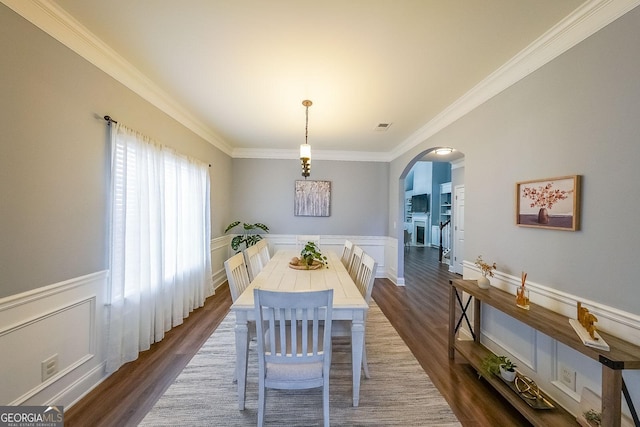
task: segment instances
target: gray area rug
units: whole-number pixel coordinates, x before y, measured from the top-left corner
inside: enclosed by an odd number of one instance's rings
[[[331,424],[337,426],[461,426],[447,403],[378,307],[372,302],[367,321],[367,347],[371,379],[366,379],[362,376],[359,407],[352,407],[352,379],[349,342],[336,339],[334,343],[330,381],[330,412]],[[250,344],[246,408],[242,411],[238,410],[236,385],[232,383],[235,360],[234,314],[230,313],[224,320],[139,425],[147,426],[252,426],[257,424],[257,361],[255,340]],[[293,391],[267,390],[265,426],[307,426],[322,425],[322,395],[319,389]]]

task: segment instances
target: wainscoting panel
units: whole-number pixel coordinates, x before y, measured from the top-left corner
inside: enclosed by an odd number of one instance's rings
[[[482,319],[482,326],[481,341],[488,347],[494,349],[497,347],[501,349],[500,354],[508,355],[513,361],[517,360],[518,367],[525,365],[532,371],[537,371],[536,355],[537,341],[537,335],[535,330],[491,307],[484,306],[481,311]],[[488,343],[488,339],[492,344]]]
[[[230,248],[231,241],[233,236],[229,235],[225,235],[211,240],[211,252],[212,274],[212,278],[214,289],[216,289],[227,280],[224,268],[224,262],[235,253]]]
[[[0,376],[3,380],[3,386],[0,390],[0,404],[23,405],[61,404],[66,406],[87,390],[76,390],[72,385],[102,365],[101,354],[102,308],[107,276],[107,272],[103,271],[5,298],[0,300],[0,358]],[[56,372],[43,380],[42,362],[53,357],[57,360]]]

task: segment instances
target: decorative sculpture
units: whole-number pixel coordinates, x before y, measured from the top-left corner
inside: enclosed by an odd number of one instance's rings
[[[581,302],[577,302],[577,318],[579,322],[587,331],[590,337],[595,340],[599,340],[599,337],[595,337],[596,327],[593,323],[597,322],[597,317],[591,313],[590,313],[588,309],[582,306]]]
[[[569,319],[569,322],[584,344],[591,347],[606,351],[610,350],[609,346],[602,337],[598,334],[597,329],[595,324],[598,320],[596,316],[589,312],[587,308],[583,307],[581,302],[577,302],[577,319]]]

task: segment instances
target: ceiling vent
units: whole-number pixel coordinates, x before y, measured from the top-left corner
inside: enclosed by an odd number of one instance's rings
[[[387,131],[391,125],[391,123],[379,123],[375,126],[374,130],[377,131]]]

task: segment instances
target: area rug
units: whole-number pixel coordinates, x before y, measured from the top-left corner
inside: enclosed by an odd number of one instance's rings
[[[411,352],[376,305],[372,302],[367,321],[366,337],[370,379],[362,377],[359,407],[352,407],[352,377],[349,341],[336,339],[334,343],[330,381],[330,424],[337,426],[461,426],[445,400],[415,359]],[[245,411],[238,410],[236,384],[232,384],[235,360],[234,314],[230,313],[185,368],[139,425],[147,426],[252,426],[257,424],[257,359],[255,341],[250,344]],[[307,426],[322,425],[322,389],[283,391],[267,389],[265,426]]]

